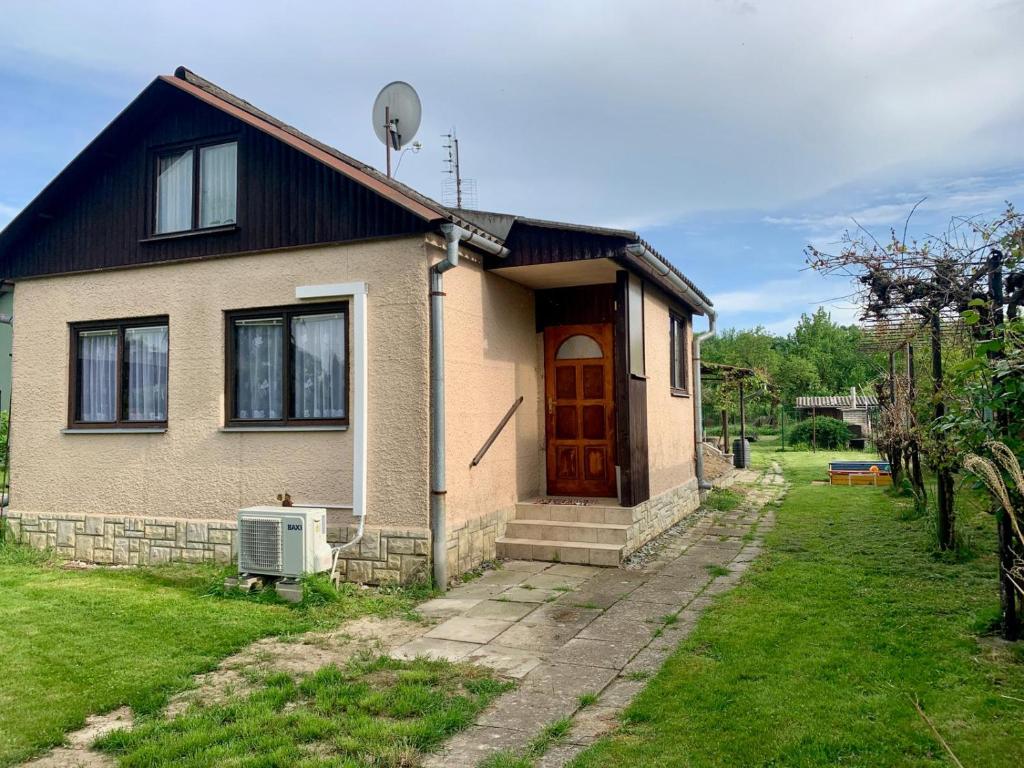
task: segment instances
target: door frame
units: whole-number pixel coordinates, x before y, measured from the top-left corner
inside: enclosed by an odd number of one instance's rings
[[[618,474],[617,470],[618,440],[617,418],[618,400],[616,386],[616,344],[614,323],[589,323],[547,326],[544,330],[543,355],[544,361],[545,398],[544,402],[546,490],[548,495],[576,496],[602,498],[618,498]],[[595,340],[604,352],[605,422],[605,442],[608,447],[606,466],[607,477],[602,486],[568,492],[558,489],[557,472],[557,457],[555,451],[555,408],[556,404],[555,357],[560,344],[573,335],[585,335]],[[578,459],[582,468],[582,455]],[[578,424],[578,429],[582,430],[582,424]]]

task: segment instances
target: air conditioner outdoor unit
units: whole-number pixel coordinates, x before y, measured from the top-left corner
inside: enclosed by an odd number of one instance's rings
[[[305,574],[329,571],[332,565],[332,550],[327,541],[327,509],[265,506],[257,506],[238,510],[239,552],[239,573],[263,576],[274,576],[286,579],[295,579]]]

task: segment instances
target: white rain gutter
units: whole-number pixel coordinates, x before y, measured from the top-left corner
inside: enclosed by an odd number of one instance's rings
[[[708,490],[713,486],[704,479],[703,437],[702,385],[701,376],[701,345],[703,341],[714,336],[716,332],[717,313],[711,304],[700,296],[645,245],[641,243],[633,243],[626,246],[626,252],[634,258],[638,258],[679,291],[691,305],[701,310],[708,317],[708,330],[702,333],[693,335],[694,423],[696,474],[699,490]]]
[[[353,491],[352,514],[358,518],[358,528],[355,537],[342,545],[333,548],[331,578],[334,579],[338,559],[341,552],[358,544],[363,537],[365,525],[367,489],[368,381],[367,369],[367,284],[363,282],[304,286],[295,288],[295,297],[299,300],[351,297],[352,349],[352,375],[353,407],[349,422],[353,433]]]
[[[434,587],[442,592],[447,589],[446,473],[445,458],[446,447],[444,325],[444,305],[443,274],[459,265],[459,243],[472,245],[489,254],[503,258],[509,254],[508,249],[452,223],[443,223],[440,228],[445,238],[446,257],[430,269],[430,399],[431,421],[430,446],[430,528],[432,545],[432,572]]]

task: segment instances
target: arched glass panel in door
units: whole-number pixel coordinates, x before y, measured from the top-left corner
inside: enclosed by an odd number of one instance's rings
[[[565,339],[559,347],[556,354],[556,359],[560,360],[577,359],[601,359],[603,355],[600,345],[591,337],[583,334],[577,334]]]

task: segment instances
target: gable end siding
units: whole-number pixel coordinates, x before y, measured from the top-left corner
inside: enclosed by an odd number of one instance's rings
[[[425,231],[426,225],[420,218],[304,154],[229,115],[157,81],[35,202],[37,213],[28,220],[16,221],[17,230],[5,234],[10,243],[0,250],[0,277],[11,279],[270,250],[307,245],[397,236]],[[161,146],[216,137],[237,137],[239,144],[237,230],[182,236],[144,242],[152,235],[153,151]]]

